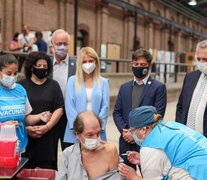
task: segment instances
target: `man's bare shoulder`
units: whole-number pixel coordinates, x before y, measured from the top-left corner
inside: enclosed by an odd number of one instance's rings
[[[116,148],[115,144],[108,142],[102,141],[100,142],[102,150],[108,152],[106,153],[111,152],[117,151],[117,146]]]

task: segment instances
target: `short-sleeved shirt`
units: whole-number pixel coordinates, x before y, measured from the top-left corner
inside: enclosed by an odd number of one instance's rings
[[[17,121],[18,121],[18,129],[17,127],[16,132],[19,142],[19,144],[20,152],[24,151],[26,147],[28,140],[26,131],[25,126],[25,119],[26,109],[27,95],[25,90],[21,85],[17,84],[16,85],[13,89],[7,89],[1,86],[0,87],[0,122],[4,122],[12,120]]]
[[[21,33],[18,37],[18,40],[21,45],[25,45],[30,43],[30,42],[34,40],[34,35],[30,33],[26,36],[25,36],[22,34]],[[34,48],[36,47],[32,47],[32,51],[35,51]],[[25,51],[23,49],[20,51]],[[37,50],[36,51],[38,51],[38,47]],[[25,47],[27,48],[29,47]],[[25,49],[27,50],[29,49]]]
[[[63,108],[64,104],[62,93],[59,85],[56,81],[51,79],[47,79],[47,81],[40,85],[38,85],[33,82],[29,79],[24,79],[26,80],[20,81],[20,82],[26,90],[28,95],[28,98],[32,107],[32,111],[31,114],[38,114],[45,111],[50,111],[52,114],[56,109],[60,108]],[[43,160],[49,160],[53,161],[57,160],[57,156],[56,152],[58,143],[58,138],[57,129],[56,131],[57,126],[55,126],[40,138],[33,138],[29,136],[29,140],[28,145],[26,151],[26,156],[30,158],[30,159]],[[41,121],[36,124],[37,125],[45,125],[45,122]]]
[[[34,35],[30,33],[26,36],[25,36],[22,34],[19,35],[18,38],[20,44],[23,45],[30,43],[34,38]]]

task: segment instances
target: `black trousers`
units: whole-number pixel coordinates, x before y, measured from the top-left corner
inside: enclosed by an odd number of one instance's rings
[[[123,156],[122,153],[126,153],[128,151],[134,151],[138,152],[140,151],[140,147],[136,144],[131,144],[125,141],[122,136],[120,136],[119,141],[119,150],[120,156],[124,161],[125,164],[135,169],[136,171],[136,165],[130,163],[128,160],[126,155]]]

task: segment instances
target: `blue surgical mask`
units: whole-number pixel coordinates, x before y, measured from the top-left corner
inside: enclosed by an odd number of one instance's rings
[[[55,45],[54,48],[55,52],[59,58],[60,57],[63,58],[67,56],[68,52],[68,46],[64,45],[58,46],[59,45]]]
[[[12,88],[12,87],[15,83],[17,79],[17,76],[10,76],[3,74],[2,75],[2,79],[0,80],[1,84],[7,88]]]
[[[138,138],[135,134],[136,133],[131,133],[134,140],[137,145],[140,146],[142,145],[143,139]]]

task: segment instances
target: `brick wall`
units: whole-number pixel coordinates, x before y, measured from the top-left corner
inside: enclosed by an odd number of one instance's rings
[[[7,50],[9,41],[11,40],[14,32],[21,32],[21,28],[23,24],[28,24],[33,31],[41,30],[44,31],[49,31],[54,29],[63,28],[73,35],[74,33],[74,0],[0,0],[0,31],[3,41],[0,45],[0,49]],[[131,50],[133,46],[134,30],[134,19],[130,14],[130,12],[111,4],[105,4],[101,3],[101,0],[79,0],[78,13],[78,21],[79,27],[87,27],[89,38],[87,45],[94,47],[99,54],[101,43],[112,43],[119,44],[121,48],[121,58],[129,58],[131,54]],[[142,15],[138,15],[137,36],[140,41],[140,45],[146,48],[154,48],[164,50],[168,50],[169,27],[166,28],[163,24],[147,18]],[[197,22],[185,17],[174,10],[160,5],[155,1],[131,0],[130,2],[136,5],[152,12],[163,16],[190,27],[194,27],[195,30],[207,32],[207,28]],[[185,32],[180,32],[173,27],[172,33],[172,37],[175,47],[174,51],[179,52],[194,49],[197,41],[201,40],[201,38],[197,37],[187,36],[186,36]]]

